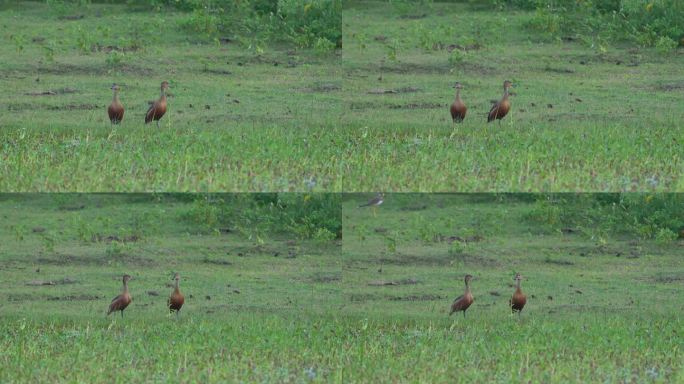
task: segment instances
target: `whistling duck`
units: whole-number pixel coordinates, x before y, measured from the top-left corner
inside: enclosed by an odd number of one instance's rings
[[[455,312],[462,311],[465,319],[466,311],[473,302],[474,300],[470,287],[470,281],[472,280],[473,276],[469,274],[465,276],[465,291],[463,295],[456,298],[451,306],[451,311],[449,315],[450,316]]]
[[[179,286],[180,274],[176,272],[174,276],[175,284],[174,290],[170,296],[167,303],[169,308],[170,312],[176,312],[176,315],[178,315],[184,303],[184,295],[180,291]]]
[[[504,93],[501,100],[494,104],[491,109],[488,115],[488,123],[496,119],[502,119],[506,116],[510,109],[511,105],[509,99],[509,88],[513,87],[510,81],[506,80],[503,85],[504,89]]]
[[[114,84],[111,88],[113,91],[113,99],[108,109],[108,115],[110,119],[111,124],[118,124],[122,121],[124,114],[124,108],[119,100],[118,95],[120,88],[118,85]]]
[[[462,89],[462,85],[458,81],[455,85],[456,92],[455,99],[450,108],[450,112],[452,117],[453,122],[457,123],[463,121],[465,117],[467,110],[466,106],[461,99],[460,94],[460,90]]]
[[[165,91],[169,89],[168,81],[163,81],[161,84],[161,93],[160,98],[150,105],[145,117],[145,125],[153,120],[157,121],[157,127],[159,127],[159,120],[163,117],[167,110],[167,103]]]
[[[516,290],[509,302],[512,312],[518,312],[519,316],[526,303],[526,295],[522,292],[521,287],[521,283],[522,277],[520,273],[516,273],[515,279],[516,283]]]
[[[374,198],[370,200],[365,204],[359,205],[359,208],[366,207],[371,207],[373,210],[373,214],[375,217],[377,207],[381,205],[384,201],[384,194],[382,193],[378,193]]]
[[[123,318],[123,312],[131,302],[132,298],[129,292],[127,282],[132,279],[130,275],[125,274],[123,277],[123,292],[119,295],[113,299],[108,309],[107,316],[113,312],[117,311],[121,311],[121,315]]]

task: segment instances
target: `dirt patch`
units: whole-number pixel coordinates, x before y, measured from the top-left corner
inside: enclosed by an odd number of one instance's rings
[[[50,301],[80,301],[97,300],[101,298],[101,296],[93,295],[81,294],[83,295],[70,295],[58,297],[56,296],[48,297],[47,300]]]
[[[548,258],[544,260],[545,263],[555,265],[566,266],[570,266],[575,265],[575,263],[570,261],[565,260],[553,259]]]
[[[318,92],[320,93],[337,91],[341,90],[341,86],[336,84],[330,83],[323,83],[319,84],[316,84],[310,87],[308,87],[301,89],[302,91],[307,92]]]
[[[341,274],[335,273],[318,273],[313,275],[312,275],[309,280],[316,283],[329,283],[334,282],[341,281]]]
[[[445,46],[441,46],[441,50],[442,49],[446,48],[448,52],[451,52],[456,49],[462,50],[467,52],[468,51],[480,50],[480,49],[484,47],[482,45],[478,43],[468,45],[452,44]]]
[[[107,243],[116,242],[121,242],[125,243],[130,242],[136,242],[140,240],[140,236],[134,235],[120,237],[116,235],[110,235],[94,234],[91,239],[92,242],[103,242]]]
[[[113,51],[126,53],[139,51],[142,47],[135,45],[128,46],[122,47],[110,45],[106,46],[101,45],[97,43],[90,46],[91,52],[100,52],[109,53]]]
[[[397,18],[402,19],[412,20],[421,19],[427,17],[427,15],[425,12],[424,14],[410,15],[402,15]]]
[[[25,93],[25,95],[32,96],[47,96],[58,95],[75,93],[79,92],[76,89],[67,87],[65,88],[59,88],[61,89],[43,91],[29,92]]]
[[[72,279],[67,277],[59,280],[32,280],[26,283],[26,285],[31,286],[50,286],[57,285],[74,284],[78,282],[74,279]]]
[[[378,260],[381,264],[394,265],[405,265],[428,266],[433,265],[442,266],[446,266],[451,264],[452,260],[446,256],[426,256],[404,255],[400,255],[393,258],[381,258]]]
[[[480,242],[484,240],[484,236],[477,234],[476,235],[470,236],[465,236],[465,237],[454,235],[456,236],[451,236],[447,237],[442,235],[439,235],[438,241],[446,241],[450,244],[454,242],[467,243],[471,243]]]
[[[58,210],[67,211],[74,211],[81,210],[85,209],[86,206],[83,204],[77,204],[73,205],[62,205],[57,208]]]
[[[367,284],[370,286],[391,286],[408,285],[412,285],[417,284],[420,282],[418,280],[413,278],[408,278],[410,279],[405,279],[393,281],[380,280],[372,281]]]
[[[369,94],[376,94],[374,95],[383,94],[390,94],[413,93],[418,92],[421,90],[420,89],[413,87],[408,86],[410,87],[403,87],[395,89],[384,89],[380,88],[372,89],[367,92]]]
[[[106,75],[110,69],[105,64],[88,66],[84,65],[58,64],[52,64],[54,65],[37,67],[32,71],[38,75],[44,75],[48,74],[53,75],[63,75],[72,76],[81,74],[82,75]],[[129,64],[124,64],[117,67],[117,71],[122,73],[145,76],[152,76],[155,72],[151,69]]]
[[[206,258],[202,260],[203,263],[208,264],[225,266],[229,266],[233,264],[232,263],[226,260],[223,260],[211,259]]]
[[[370,102],[354,102],[350,103],[350,110],[354,110],[378,109],[381,108],[385,105],[383,104],[376,103]]]
[[[68,21],[80,20],[84,18],[86,16],[82,14],[77,14],[75,15],[67,15],[58,17],[58,19],[63,20],[70,20]]]
[[[410,103],[412,104],[396,105],[389,105],[388,108],[393,109],[440,109],[446,106],[438,103]]]
[[[383,227],[378,227],[374,229],[374,232],[377,233],[387,233],[388,229]]]
[[[398,296],[394,296],[388,297],[388,300],[393,301],[428,301],[441,300],[445,298],[445,297],[438,295],[424,294],[426,295],[418,295]]]
[[[684,281],[684,274],[660,274],[662,275],[654,276],[651,280],[658,283],[678,283]]]
[[[50,110],[93,110],[102,108],[104,107],[93,104],[67,104],[69,105],[57,106],[49,106],[45,109]]]
[[[380,300],[381,296],[373,294],[351,294],[350,297],[350,301],[355,302],[363,302],[367,301]]]
[[[543,68],[544,71],[547,72],[562,74],[574,74],[576,71],[574,69],[564,68],[548,67],[548,66]]]
[[[658,85],[656,88],[657,90],[666,91],[674,91],[684,89],[684,82],[679,82],[681,83],[670,83]]]
[[[51,257],[41,257],[36,260],[37,264],[56,265],[60,266],[65,265],[109,265],[112,259],[98,256],[86,256],[64,255],[55,255]],[[114,257],[117,261],[132,265],[143,266],[153,266],[158,264],[154,260],[138,256],[124,255]]]
[[[206,73],[218,75],[232,75],[233,73],[231,71],[219,69],[204,69],[203,72]]]

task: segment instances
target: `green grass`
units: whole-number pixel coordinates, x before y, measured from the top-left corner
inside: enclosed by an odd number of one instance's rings
[[[272,45],[261,54],[234,40],[217,44],[181,28],[190,14],[170,11],[158,12],[133,6],[91,5],[80,7],[49,6],[42,3],[22,3],[0,7],[0,24],[8,31],[0,36],[0,54],[4,58],[0,68],[0,109],[6,112],[0,116],[0,189],[6,191],[274,191],[340,190],[338,147],[344,145],[338,127],[340,120],[340,92],[339,55]],[[159,128],[143,123],[148,101],[158,98],[160,82],[170,81],[169,109]],[[106,111],[112,97],[110,88],[113,82],[122,85],[121,100],[126,109],[122,125],[111,128]],[[53,90],[57,95],[30,95]],[[70,20],[63,17],[81,15],[80,19]]]
[[[535,12],[515,11],[498,12],[460,3],[435,3],[421,9],[375,1],[347,1],[343,12],[345,121],[356,133],[349,143],[342,173],[344,191],[514,191],[683,191],[681,144],[683,111],[678,91],[684,86],[679,75],[684,60],[683,49],[667,54],[635,47],[607,47],[606,52],[577,42],[549,41],[524,28]],[[511,113],[501,123],[485,123],[491,100],[499,100],[504,79],[514,82]],[[453,125],[447,110],[454,97],[453,85],[457,80],[463,84],[462,96],[469,109],[464,124]],[[449,45],[460,45],[449,53]],[[380,95],[377,91],[396,91]]]
[[[63,382],[157,381],[250,382],[323,382],[335,379],[337,323],[331,312],[340,302],[340,271],[337,242],[309,242],[278,234],[267,234],[261,243],[233,233],[208,234],[205,227],[182,219],[192,203],[130,195],[4,195],[0,201],[0,216],[3,220],[0,232],[0,366],[0,382],[58,381]],[[167,315],[165,304],[173,271],[181,272],[181,287],[187,299],[179,318]],[[122,318],[117,314],[104,316],[111,299],[121,292],[121,274],[133,275],[130,285],[133,301]],[[108,236],[122,238],[122,245],[107,241]],[[56,285],[33,285],[52,281]]]
[[[369,196],[348,194],[343,204],[344,238],[343,290],[349,350],[344,362],[349,382],[680,382],[684,377],[681,307],[684,299],[679,292],[684,275],[681,252],[682,240],[664,244],[618,235],[600,240],[574,233],[565,233],[526,219],[534,207],[534,203],[482,195],[445,195],[389,194],[374,218],[370,210],[357,208]],[[447,317],[452,300],[463,293],[463,275],[474,274],[473,291],[475,299],[465,318],[460,314]],[[510,315],[506,304],[513,292],[513,276],[518,271],[526,278],[522,286],[529,300],[520,318]],[[448,243],[452,235],[472,241]],[[404,284],[378,286],[381,281]]]

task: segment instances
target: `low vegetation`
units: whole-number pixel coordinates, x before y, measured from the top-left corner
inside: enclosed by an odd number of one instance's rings
[[[200,381],[209,382],[328,382],[336,379],[335,364],[340,344],[336,337],[339,327],[332,314],[340,299],[339,240],[307,239],[288,229],[292,224],[289,219],[279,227],[275,222],[256,239],[235,230],[240,218],[215,232],[207,232],[207,219],[186,219],[203,197],[190,195],[0,195],[0,269],[3,273],[0,288],[0,382],[23,382]],[[256,210],[263,221],[286,215],[264,209],[277,196],[222,196],[225,205],[230,205],[235,213]],[[110,300],[121,292],[121,276],[126,273],[132,276],[129,286],[133,300],[121,318],[118,313],[105,317]],[[173,272],[181,272],[185,304],[178,318],[167,313],[166,300],[171,291]],[[296,206],[296,199],[285,195],[280,200]],[[316,196],[314,202],[323,206],[323,196]]]
[[[684,298],[678,292],[684,277],[680,239],[663,242],[626,231],[614,222],[626,218],[621,212],[601,211],[600,206],[623,205],[632,217],[648,217],[663,224],[658,217],[665,216],[662,206],[682,201],[673,195],[509,195],[387,194],[375,218],[368,209],[357,208],[369,195],[347,195],[343,202],[344,232],[343,253],[345,257],[343,288],[347,351],[342,361],[349,382],[545,382],[549,383],[588,382],[679,382],[684,376],[680,311]],[[465,274],[472,274],[474,300],[465,317],[459,313],[448,316],[450,305],[463,291]],[[540,201],[549,202],[560,210],[588,220],[561,219],[556,224],[529,218],[538,215]],[[517,272],[523,275],[522,287],[528,301],[520,317],[509,314],[508,301],[514,291],[514,277]],[[609,227],[603,240],[592,236],[590,232]]]

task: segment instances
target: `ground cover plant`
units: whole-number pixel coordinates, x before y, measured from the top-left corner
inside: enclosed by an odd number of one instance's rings
[[[680,191],[684,188],[682,178],[681,143],[683,110],[679,107],[683,86],[680,69],[684,63],[684,49],[675,45],[666,50],[618,36],[591,42],[604,35],[571,28],[550,32],[542,30],[540,11],[517,2],[348,1],[344,5],[343,13],[345,121],[356,134],[350,139],[342,169],[344,190],[365,192],[372,190],[405,191],[629,191],[633,190]],[[492,102],[501,98],[504,79],[512,81],[511,111],[501,122],[485,123]],[[454,99],[454,82],[463,84],[461,95],[469,110],[462,125],[452,123],[448,108]],[[585,2],[572,2],[580,5],[556,13],[582,20]],[[654,12],[668,12],[659,2]]]
[[[678,228],[684,225],[680,215],[664,216],[658,208],[668,200],[682,205],[682,195],[497,195],[387,194],[375,217],[368,208],[357,208],[373,195],[347,195],[343,204],[344,242],[343,311],[349,330],[346,342],[350,352],[344,356],[343,365],[351,382],[537,382],[556,383],[579,382],[680,382],[684,376],[681,308],[684,300],[680,292],[684,277],[683,238],[656,239],[630,229],[631,223],[620,223],[624,213],[602,211],[602,221],[597,212],[613,203],[628,200],[631,217],[647,217],[663,225],[676,216]],[[461,312],[448,316],[451,301],[463,293],[465,273],[474,275],[472,286],[475,300],[464,316]],[[513,293],[515,273],[523,274],[522,288],[528,300],[520,316],[509,314],[508,301]],[[551,204],[558,213],[559,220],[540,220]],[[597,220],[575,220],[580,216]],[[653,202],[656,209],[647,208]]]
[[[0,382],[68,381],[79,382],[140,381],[268,382],[327,382],[335,379],[333,367],[337,357],[336,324],[331,314],[340,299],[339,239],[304,238],[287,219],[279,226],[272,220],[282,214],[268,213],[264,206],[272,206],[269,195],[211,196],[178,195],[0,195],[0,269],[2,276],[0,287]],[[121,292],[121,277],[125,272],[134,278],[128,283],[134,300],[123,313],[104,316],[111,299]],[[166,306],[174,271],[181,274],[180,286],[186,301],[178,317],[168,314]],[[249,211],[258,211],[264,221],[270,221],[256,237],[240,228],[248,222]],[[233,213],[233,219],[214,222],[211,214],[200,215],[208,203]],[[281,200],[295,205],[294,196],[281,196]]]
[[[293,13],[307,5],[300,1],[286,1],[268,30],[249,28],[228,29],[220,27],[228,22],[213,13],[168,5],[161,2],[131,2],[111,4],[50,1],[4,3],[0,9],[0,21],[4,32],[0,36],[0,85],[4,89],[0,104],[0,189],[6,191],[282,191],[340,190],[338,163],[342,136],[337,132],[340,119],[340,83],[338,42],[327,33],[335,16],[334,0],[317,2],[299,16]],[[161,121],[161,128],[142,124],[149,101],[157,99],[161,81],[169,81],[168,111]],[[112,126],[105,111],[112,99],[111,83],[118,83],[125,114],[121,124]],[[270,16],[251,10],[240,20],[255,24]],[[314,31],[306,30],[307,23],[321,27]],[[227,1],[222,16],[230,15]]]

